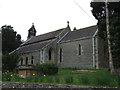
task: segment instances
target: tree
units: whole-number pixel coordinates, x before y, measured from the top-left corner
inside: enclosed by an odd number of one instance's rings
[[[18,58],[20,57],[19,54],[14,53],[12,54],[7,54],[2,56],[2,69],[4,73],[6,71],[13,72],[17,66],[18,63],[20,59]]]
[[[120,55],[119,57],[120,53],[120,48],[119,50],[120,42],[120,25],[119,27],[120,23],[120,8],[119,8],[120,6],[120,2],[110,2],[108,3],[109,15],[109,19],[110,17],[109,21],[110,31],[110,35],[111,37],[109,38],[111,43],[112,51],[113,59],[113,63],[115,68],[120,68]],[[106,16],[105,12],[106,14],[105,6],[105,2],[91,2],[91,7],[93,8],[92,12],[94,16],[98,21],[97,25],[98,25],[99,30],[99,34],[104,40],[104,42],[106,42],[108,38],[106,36],[106,22],[105,18]],[[108,53],[108,49],[105,49],[105,52]],[[107,43],[105,43],[105,48],[107,45]],[[107,54],[106,55],[107,57]]]
[[[7,25],[9,26],[5,25],[1,27],[2,37],[2,55],[3,53],[2,58],[2,70],[5,71],[13,71],[16,67],[19,59],[19,55],[15,53],[11,54],[9,54],[10,52],[14,50],[18,47],[20,47],[18,46],[22,43],[21,40],[21,35],[20,34],[16,34],[18,33],[12,29],[14,28],[9,25]]]
[[[120,68],[120,14],[119,16],[115,16],[111,18],[112,22],[111,21],[112,26],[110,26],[111,34],[112,37],[110,39],[112,43],[111,47],[112,46],[113,63],[115,67],[116,68]]]
[[[9,53],[14,50],[18,47],[20,47],[18,46],[22,43],[21,40],[21,35],[20,34],[16,34],[18,33],[12,29],[14,28],[9,25],[7,25],[9,26],[5,25],[1,27],[2,37],[2,50],[3,54]]]

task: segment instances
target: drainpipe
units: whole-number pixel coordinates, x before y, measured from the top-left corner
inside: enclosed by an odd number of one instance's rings
[[[97,70],[98,68],[98,61],[96,66],[96,58],[95,45],[95,38],[98,32],[98,28],[97,30],[93,36],[92,38],[93,46],[93,68],[94,66]],[[97,41],[96,42],[97,44]]]
[[[96,68],[95,65],[95,42],[94,44],[95,40],[95,37],[92,38],[93,46],[93,67]]]

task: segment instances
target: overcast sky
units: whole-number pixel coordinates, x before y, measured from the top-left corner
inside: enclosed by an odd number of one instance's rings
[[[91,9],[90,4],[91,0],[0,0],[0,12],[1,10],[0,19],[0,27],[4,25],[11,25],[18,34],[21,34],[23,40],[27,40],[28,30],[32,25],[33,22],[37,31],[37,35],[56,30],[61,28],[65,28],[67,25],[67,21],[71,22],[69,23],[72,30],[75,26],[77,29],[86,27],[94,25],[96,25],[97,22],[93,16],[91,12],[92,8]]]

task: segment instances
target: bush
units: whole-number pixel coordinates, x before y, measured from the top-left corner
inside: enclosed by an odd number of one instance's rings
[[[15,73],[11,72],[6,72],[2,73],[2,80],[5,81],[19,81],[20,80],[20,76],[19,78]]]
[[[11,77],[11,74],[9,73],[3,73],[2,76],[2,81],[10,81]]]
[[[34,67],[38,72],[39,74],[46,75],[53,75],[57,74],[58,70],[58,66],[56,64],[52,63],[44,63],[42,64],[38,64],[35,66]]]
[[[18,76],[12,76],[11,79],[11,81],[16,81],[17,82],[21,80],[22,79]]]
[[[12,53],[14,54],[7,54],[2,56],[2,71],[4,72],[9,71],[10,72],[14,72],[14,71],[16,68],[19,61],[19,57],[20,55],[16,53]]]
[[[73,81],[73,77],[71,76],[65,76],[64,79],[66,83],[72,83]]]

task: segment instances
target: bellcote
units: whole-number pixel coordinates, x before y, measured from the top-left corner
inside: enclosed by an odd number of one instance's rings
[[[27,39],[32,38],[30,37],[36,36],[36,30],[33,22],[32,25],[30,29],[28,31],[28,35]]]

